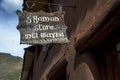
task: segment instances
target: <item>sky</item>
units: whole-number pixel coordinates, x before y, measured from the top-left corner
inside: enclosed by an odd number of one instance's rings
[[[18,21],[18,17],[16,13],[16,10],[21,10],[22,12],[22,6],[23,0],[0,0],[0,52],[10,53],[11,55],[16,56],[23,57],[24,52],[24,48],[28,46],[29,45],[23,45],[19,44],[20,42],[20,36],[19,32],[16,28],[18,24],[19,20]]]

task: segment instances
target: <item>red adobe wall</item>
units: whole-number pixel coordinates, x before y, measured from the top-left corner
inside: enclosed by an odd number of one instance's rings
[[[67,62],[68,62],[67,69],[67,75],[69,79],[70,80],[105,80],[107,79],[101,77],[104,77],[102,66],[101,61],[100,63],[98,58],[99,56],[98,54],[96,58],[96,54],[98,53],[94,53],[94,51],[87,49],[83,52],[85,53],[80,53],[75,49],[77,42],[87,34],[90,30],[94,30],[95,27],[97,27],[109,12],[117,0],[52,0],[52,3],[63,4],[61,5],[67,6],[71,6],[74,8],[68,7],[63,7],[63,11],[67,12],[66,13],[65,18],[65,22],[68,27],[67,33],[69,37],[70,41],[68,44],[52,44],[52,46],[48,53],[47,58],[45,53],[41,53],[41,46],[35,46],[37,47],[35,53],[34,59],[33,72],[33,78],[30,80],[47,80],[47,77],[50,71],[63,56],[64,56]],[[44,8],[44,10],[48,10],[45,7],[47,7],[42,5],[38,5],[31,10],[24,5],[24,9],[30,11],[36,11],[41,10]],[[32,0],[35,1],[44,1],[46,2],[48,0]],[[101,57],[102,58],[103,58],[102,54]]]

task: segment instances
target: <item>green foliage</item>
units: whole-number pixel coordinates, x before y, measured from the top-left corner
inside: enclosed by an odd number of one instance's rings
[[[0,53],[0,80],[19,80],[20,75],[22,70],[22,61],[23,63],[22,58],[9,55],[11,54],[6,54]]]

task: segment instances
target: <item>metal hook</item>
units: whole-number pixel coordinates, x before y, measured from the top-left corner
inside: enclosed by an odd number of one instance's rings
[[[32,4],[30,7],[27,0],[26,3],[27,7],[31,9],[32,8],[36,5],[34,2],[31,2]],[[30,1],[29,0],[29,2],[30,2]]]

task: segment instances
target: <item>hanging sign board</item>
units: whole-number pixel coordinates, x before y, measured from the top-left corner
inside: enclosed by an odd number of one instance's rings
[[[64,12],[59,12],[59,11],[57,12],[47,13],[43,11],[35,12],[29,12],[25,11],[21,12],[22,11],[17,11],[17,13],[19,17],[19,23],[17,27],[18,31],[19,29],[20,35],[20,43],[23,44],[42,44],[57,43],[65,43],[69,42],[68,38],[67,37],[66,30],[67,28],[64,22]]]

